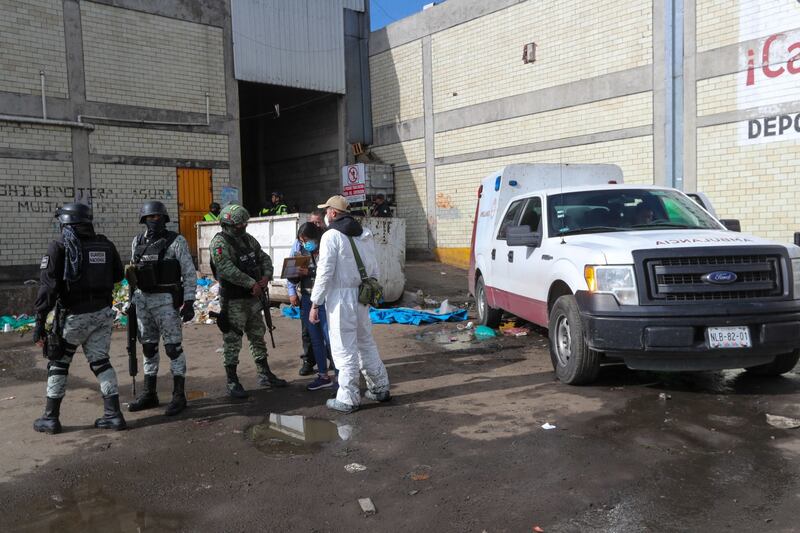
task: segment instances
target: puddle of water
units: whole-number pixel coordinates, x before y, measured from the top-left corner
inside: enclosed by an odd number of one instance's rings
[[[190,391],[186,392],[186,397],[188,401],[196,400],[201,399],[207,397],[207,393],[203,391],[199,391],[195,390],[194,391]]]
[[[98,487],[84,486],[68,491],[62,491],[53,495],[47,505],[29,514],[39,518],[11,530],[21,532],[34,532],[47,531],[63,533],[106,532],[112,533],[133,532],[172,532],[181,530],[183,521],[179,517],[156,514],[135,509],[116,500]]]
[[[245,433],[246,437],[251,440],[259,451],[271,455],[295,455],[315,453],[321,449],[323,444],[336,441],[349,440],[352,433],[352,427],[348,425],[338,425],[334,422],[322,419],[309,418],[297,415],[283,415],[274,413],[269,415],[266,422],[249,427]]]

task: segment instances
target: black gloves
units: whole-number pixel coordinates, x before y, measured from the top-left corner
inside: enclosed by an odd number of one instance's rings
[[[181,308],[179,313],[181,317],[183,322],[188,322],[192,320],[195,316],[194,305],[194,300],[185,300]]]
[[[44,341],[46,336],[45,327],[46,318],[37,317],[35,325],[33,329],[33,342],[36,343],[40,341]]]

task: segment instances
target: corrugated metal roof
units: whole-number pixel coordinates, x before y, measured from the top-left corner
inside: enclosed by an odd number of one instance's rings
[[[237,0],[232,3],[232,13],[235,77],[240,80],[345,94],[344,31],[344,8],[363,11],[365,0]]]

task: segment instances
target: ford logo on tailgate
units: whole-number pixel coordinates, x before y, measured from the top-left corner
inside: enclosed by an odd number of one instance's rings
[[[728,271],[716,271],[703,275],[701,279],[705,282],[715,284],[729,284],[735,282],[738,278],[736,273]]]

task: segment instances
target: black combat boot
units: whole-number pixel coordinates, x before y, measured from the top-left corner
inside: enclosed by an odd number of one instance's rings
[[[170,416],[176,415],[183,411],[187,407],[187,402],[184,390],[185,380],[185,376],[173,376],[174,386],[173,391],[172,400],[168,405],[165,411],[165,415]]]
[[[58,434],[63,430],[59,420],[60,412],[60,405],[62,401],[62,398],[54,398],[46,397],[46,407],[43,416],[35,420],[33,427],[35,431],[50,434]]]
[[[311,375],[315,373],[315,368],[316,366],[314,362],[308,359],[303,359],[303,363],[299,372],[299,376],[306,376]]]
[[[128,407],[129,412],[135,412],[157,407],[159,406],[159,400],[157,394],[157,375],[144,375],[144,390],[133,402],[129,402]]]
[[[95,420],[95,427],[100,429],[123,430],[127,428],[126,422],[120,409],[119,395],[103,396],[104,406],[104,416]]]
[[[227,378],[227,389],[228,393],[232,398],[241,399],[245,399],[249,397],[249,395],[240,383],[237,374],[237,365],[226,365],[225,367]]]
[[[281,388],[286,387],[288,383],[271,372],[266,357],[256,363],[258,371],[258,384],[261,386],[275,388]]]

